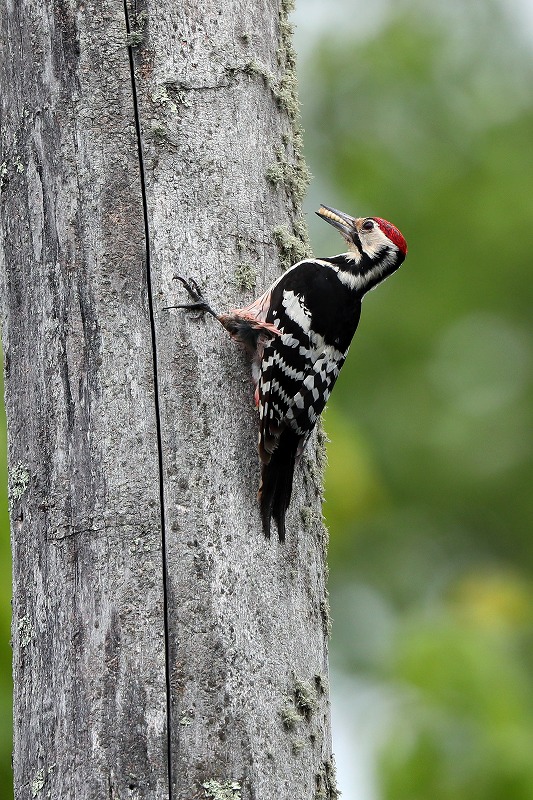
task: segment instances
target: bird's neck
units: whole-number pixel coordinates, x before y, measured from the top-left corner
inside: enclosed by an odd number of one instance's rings
[[[365,253],[355,252],[347,252],[325,259],[338,268],[338,277],[341,282],[362,296],[379,284],[399,268],[404,258],[397,249],[384,248],[377,256],[372,258]]]

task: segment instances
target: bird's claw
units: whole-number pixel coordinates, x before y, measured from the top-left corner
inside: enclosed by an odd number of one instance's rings
[[[204,297],[198,285],[194,279],[190,278],[188,281],[181,276],[174,276],[174,278],[180,281],[188,293],[191,298],[195,303],[199,302],[204,301]]]
[[[188,281],[181,276],[175,275],[175,279],[179,280],[186,290],[193,302],[188,304],[182,304],[174,306],[173,308],[182,309],[190,311],[198,311],[199,313],[196,319],[198,319],[205,313],[209,313],[216,317],[217,315],[205,299],[196,281],[190,277]]]

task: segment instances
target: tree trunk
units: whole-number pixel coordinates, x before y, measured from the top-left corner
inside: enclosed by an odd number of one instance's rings
[[[325,537],[320,514],[320,473],[314,441],[299,466],[285,544],[263,538],[256,500],[258,481],[257,428],[248,363],[216,322],[163,308],[186,299],[175,275],[195,276],[214,305],[224,309],[248,302],[306,250],[299,206],[306,178],[300,147],[287,0],[209,2],[150,0],[137,10],[109,0],[88,5],[60,0],[24,0],[1,9],[1,263],[14,577],[13,623],[15,797],[254,800],[335,798],[331,753],[327,677],[327,598],[325,586]]]

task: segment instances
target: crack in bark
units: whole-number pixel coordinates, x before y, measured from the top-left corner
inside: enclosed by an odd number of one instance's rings
[[[153,359],[154,401],[156,420],[157,442],[159,469],[159,481],[161,520],[162,554],[163,608],[165,652],[166,711],[167,723],[167,759],[168,781],[168,800],[172,800],[172,764],[171,731],[171,696],[170,651],[168,609],[168,584],[164,493],[162,437],[158,377],[157,338],[151,276],[150,243],[150,230],[149,226],[145,170],[141,126],[136,83],[133,47],[130,42],[127,47],[131,80],[133,105],[137,143],[144,225],[146,256],[146,269],[147,292]],[[127,0],[124,0],[124,11],[127,39],[129,43],[131,34],[130,18]]]
[[[119,528],[127,528],[138,532],[137,539],[133,541],[141,540],[150,524],[148,520],[140,520],[136,517],[133,521],[107,521],[100,525],[96,525],[76,526],[75,524],[67,522],[53,525],[50,533],[46,533],[45,538],[46,542],[60,542],[80,536],[104,534],[112,532]],[[149,549],[143,549],[143,552],[149,552]],[[66,533],[58,533],[63,529]]]

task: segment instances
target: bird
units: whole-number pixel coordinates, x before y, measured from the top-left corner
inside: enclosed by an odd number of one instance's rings
[[[291,266],[257,299],[249,305],[220,315],[207,301],[195,280],[176,276],[187,292],[191,302],[169,307],[210,314],[221,323],[233,339],[245,348],[251,356],[255,404],[259,413],[258,451],[261,467],[261,477],[258,496],[264,534],[270,538],[272,518],[275,522],[280,542],[284,542],[286,535],[286,515],[291,499],[295,466],[328,399],[345,360],[360,319],[362,301],[365,295],[399,268],[407,255],[407,242],[397,227],[380,217],[356,217],[322,204],[316,214],[337,229],[347,244],[346,251],[331,257],[307,258]]]

